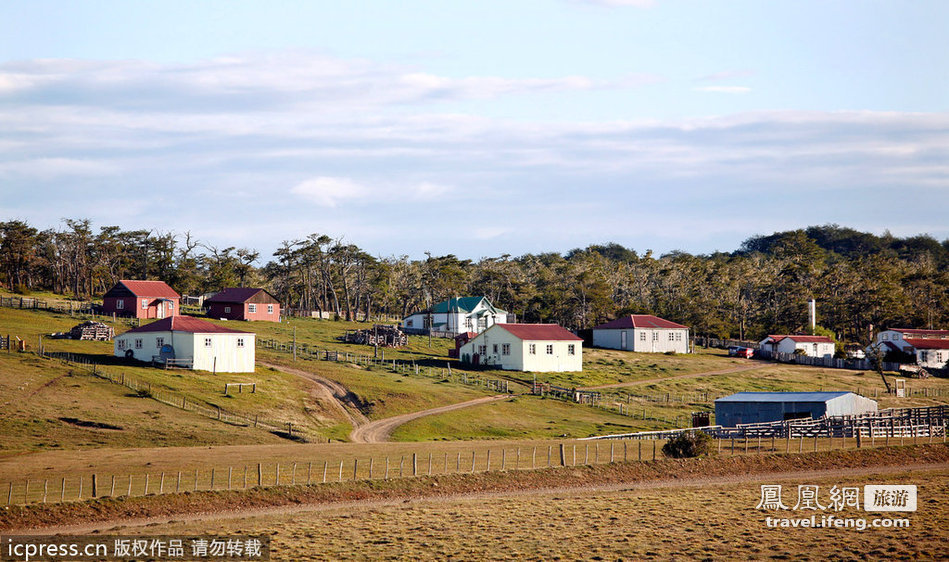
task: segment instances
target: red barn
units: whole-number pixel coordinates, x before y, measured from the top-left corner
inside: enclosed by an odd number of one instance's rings
[[[121,280],[103,296],[103,313],[108,314],[115,314],[119,316],[129,316],[137,318],[164,318],[178,315],[180,307],[180,295],[165,283],[161,281],[131,280]]]
[[[208,308],[208,316],[214,318],[255,321],[280,321],[280,302],[266,290],[259,288],[226,288],[205,301]]]

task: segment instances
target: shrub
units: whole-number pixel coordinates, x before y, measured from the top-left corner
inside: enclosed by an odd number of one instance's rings
[[[705,433],[700,431],[690,431],[684,432],[669,440],[662,448],[662,452],[665,456],[673,458],[688,458],[707,455],[711,449],[711,437]]]
[[[14,289],[14,293],[25,296],[32,294],[30,288],[24,284],[21,283],[16,285]]]

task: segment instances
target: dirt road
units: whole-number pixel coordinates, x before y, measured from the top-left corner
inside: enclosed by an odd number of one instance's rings
[[[369,420],[361,411],[363,406],[357,396],[344,386],[337,382],[312,372],[280,365],[258,361],[258,364],[267,367],[304,378],[315,383],[314,389],[321,399],[326,403],[334,405],[349,419],[354,428],[369,424]]]
[[[369,509],[411,503],[443,503],[469,499],[481,499],[511,497],[528,497],[601,493],[656,489],[721,486],[744,483],[806,481],[835,477],[850,478],[875,475],[908,474],[915,472],[949,471],[949,463],[936,462],[927,464],[890,465],[855,468],[815,469],[801,471],[781,471],[746,474],[731,474],[716,476],[694,476],[682,478],[659,478],[636,482],[591,484],[582,486],[568,486],[468,493],[454,493],[442,494],[435,488],[422,495],[408,498],[400,496],[389,499],[373,499],[296,504],[212,512],[122,519],[53,527],[7,530],[4,534],[14,535],[27,534],[86,534],[104,531],[120,531],[124,534],[133,534],[136,527],[147,528],[166,524],[229,520],[265,516],[280,516],[327,511]]]
[[[349,437],[353,443],[379,443],[387,441],[394,429],[410,421],[423,417],[501,400],[512,397],[506,394],[480,398],[454,404],[396,416],[372,422],[354,428]]]
[[[579,387],[578,390],[594,390],[635,386],[669,381],[673,380],[695,378],[735,373],[753,370],[759,370],[771,368],[775,365],[754,363],[749,365],[716,371],[686,374],[668,377],[642,380],[627,382],[585,387]]]

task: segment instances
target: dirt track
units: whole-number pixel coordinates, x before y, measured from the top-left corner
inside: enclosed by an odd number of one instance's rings
[[[898,466],[879,466],[860,468],[815,469],[803,471],[782,471],[748,474],[732,474],[717,476],[692,476],[684,478],[665,478],[635,482],[593,484],[581,486],[567,486],[467,493],[438,494],[437,489],[429,494],[410,498],[374,499],[307,504],[295,504],[204,513],[100,521],[92,523],[33,529],[16,529],[5,531],[5,534],[86,534],[104,531],[121,531],[126,534],[133,532],[135,527],[152,527],[169,523],[198,522],[314,512],[342,510],[369,509],[412,502],[443,503],[467,499],[544,496],[581,492],[585,494],[669,488],[703,487],[746,483],[799,481],[804,480],[811,481],[822,478],[899,474],[926,471],[949,471],[949,463],[933,463]]]
[[[357,396],[340,383],[311,372],[286,366],[258,361],[260,365],[304,378],[315,383],[315,389],[317,393],[326,403],[334,405],[349,419],[354,428],[368,424],[369,420],[361,411],[361,405]]]
[[[359,443],[377,443],[386,442],[394,429],[408,422],[419,418],[505,399],[511,395],[495,395],[449,405],[392,417],[372,422],[354,428],[349,437],[352,442]]]
[[[580,387],[577,390],[594,390],[635,386],[669,381],[673,380],[704,377],[742,372],[752,370],[757,370],[770,368],[775,365],[753,363],[755,364],[716,371],[686,374],[668,377],[642,380],[628,382],[594,386]]]

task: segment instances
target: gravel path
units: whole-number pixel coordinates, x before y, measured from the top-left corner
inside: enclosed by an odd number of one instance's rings
[[[258,364],[267,367],[304,378],[315,383],[314,389],[324,402],[335,405],[350,421],[354,428],[362,426],[370,423],[368,419],[361,411],[361,404],[357,396],[343,385],[337,382],[312,372],[280,365],[258,361]]]

